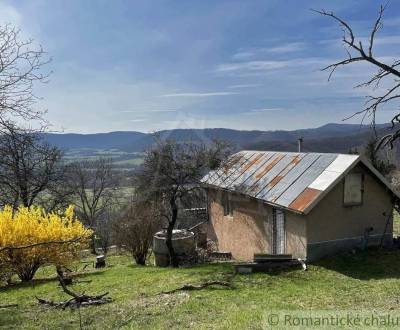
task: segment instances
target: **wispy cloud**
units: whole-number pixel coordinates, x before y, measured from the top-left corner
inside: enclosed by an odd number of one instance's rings
[[[398,35],[394,36],[381,36],[383,37],[377,36],[375,42],[374,40],[375,45],[379,45],[379,44],[383,45],[390,44],[399,44],[400,42],[400,36]],[[400,25],[400,22],[399,23]]]
[[[176,112],[179,110],[173,109],[142,109],[140,110],[129,110],[119,111],[122,113],[145,113],[152,112],[150,113],[163,112]]]
[[[247,61],[249,62],[233,63],[225,63],[218,66],[216,70],[218,72],[225,72],[246,71],[268,71],[283,68],[288,66],[288,61]]]
[[[244,76],[262,75],[270,71],[274,71],[284,69],[291,67],[292,68],[297,67],[306,66],[310,67],[310,71],[319,69],[324,66],[334,62],[335,61],[330,59],[324,58],[320,58],[310,57],[308,58],[297,58],[289,60],[279,60],[250,61],[235,63],[225,63],[218,65],[215,71],[218,73],[223,73]]]
[[[19,27],[21,23],[22,18],[21,15],[18,10],[14,7],[8,4],[4,3],[0,3],[0,13],[1,11],[0,22],[1,24],[5,24],[10,23]]]
[[[232,58],[235,60],[247,60],[265,55],[266,54],[283,54],[297,52],[301,51],[305,48],[306,44],[305,42],[293,42],[289,43],[286,43],[269,47],[263,47],[253,48],[242,50],[233,55]]]
[[[203,97],[222,96],[235,95],[240,93],[232,92],[188,92],[186,93],[176,93],[160,95],[160,97]]]
[[[276,112],[285,111],[288,109],[282,108],[262,108],[260,109],[253,109],[247,112],[244,112],[243,115],[256,115],[269,112]]]
[[[130,122],[143,122],[147,120],[142,118],[140,119],[133,119],[127,120]]]
[[[237,85],[233,85],[226,87],[230,89],[234,89],[249,88],[262,86],[262,84],[239,84]]]
[[[264,48],[263,51],[267,53],[289,53],[296,52],[300,51],[304,49],[306,45],[306,43],[302,42],[291,42],[293,43],[288,43],[269,48]]]
[[[375,47],[377,45],[396,45],[400,43],[400,35],[387,35],[383,36],[378,34],[375,38],[374,43]],[[326,39],[318,41],[318,43],[324,45],[340,46],[343,44],[341,40],[342,39],[337,38],[335,39]],[[357,38],[357,39],[363,43],[363,45],[369,45],[370,37],[368,36],[362,36]],[[399,21],[399,26],[400,24],[400,19]]]
[[[251,58],[255,56],[255,52],[253,51],[242,51],[244,52],[239,52],[233,55],[232,58],[236,60],[246,60]]]
[[[400,24],[400,16],[396,16],[398,17],[385,18],[384,22],[384,26],[387,27],[398,27]]]

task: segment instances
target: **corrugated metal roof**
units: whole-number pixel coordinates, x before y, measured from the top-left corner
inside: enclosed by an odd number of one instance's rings
[[[315,204],[353,167],[362,160],[359,155],[353,155],[322,153],[304,153],[257,151],[241,151],[231,156],[227,163],[217,170],[209,173],[203,178],[203,182],[209,185],[224,189],[241,193],[264,201],[268,203],[286,208],[301,213],[308,213]],[[376,170],[372,169],[375,175],[396,194],[383,177],[377,175]],[[370,170],[372,165],[366,164]]]

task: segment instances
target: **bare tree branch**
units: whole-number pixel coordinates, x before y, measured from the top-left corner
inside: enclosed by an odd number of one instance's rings
[[[62,151],[53,146],[48,145],[41,137],[41,131],[19,128],[14,122],[8,121],[0,120],[0,205],[13,205],[14,209],[21,205],[28,207],[35,203],[43,206],[48,210],[52,210],[58,206],[66,206],[68,193],[63,187],[64,171],[64,167],[61,162],[62,156]]]
[[[82,236],[68,240],[67,240],[46,241],[34,243],[21,246],[8,246],[2,247],[0,248],[0,252],[7,251],[18,250],[31,248],[39,246],[47,245],[51,245],[56,244],[54,245],[64,244],[68,244],[75,243],[83,239],[84,237],[85,236]]]
[[[118,203],[118,178],[113,168],[111,159],[102,159],[94,161],[84,161],[71,164],[68,169],[68,180],[67,184],[69,188],[78,199],[79,201],[76,205],[78,213],[84,223],[95,231],[99,222],[106,219],[105,215],[110,209]],[[92,252],[95,253],[94,239],[93,237],[92,248]]]
[[[10,25],[4,25],[0,27],[0,117],[5,118],[8,116],[19,116],[25,119],[41,119],[44,111],[35,111],[32,107],[39,98],[34,92],[34,85],[39,82],[46,83],[50,74],[49,72],[44,72],[43,69],[50,61],[43,49],[40,45],[36,45],[32,39],[22,40],[20,31]]]
[[[357,62],[366,62],[378,68],[378,72],[365,82],[357,85],[356,87],[367,87],[372,86],[375,91],[378,87],[384,78],[386,80],[392,79],[392,87],[388,88],[382,95],[378,96],[371,95],[368,98],[363,109],[362,109],[343,119],[346,120],[358,115],[363,115],[363,121],[366,116],[371,117],[371,123],[376,133],[375,125],[376,113],[380,107],[392,101],[400,98],[399,89],[400,91],[400,85],[399,81],[400,75],[398,68],[400,64],[400,60],[396,60],[392,63],[386,63],[374,56],[374,50],[375,40],[377,33],[383,26],[382,19],[388,4],[380,6],[378,16],[375,21],[370,34],[369,39],[368,52],[365,51],[361,40],[357,40],[351,26],[344,20],[336,15],[332,12],[328,12],[324,10],[312,10],[315,12],[331,18],[340,24],[344,32],[342,39],[348,58],[329,65],[321,69],[323,71],[330,71],[328,78],[329,81],[337,68]],[[393,143],[400,135],[400,129],[394,131],[394,133],[386,135],[378,145],[378,147],[389,145],[393,148]],[[395,129],[396,124],[400,123],[400,117],[397,115],[392,118],[392,129]]]

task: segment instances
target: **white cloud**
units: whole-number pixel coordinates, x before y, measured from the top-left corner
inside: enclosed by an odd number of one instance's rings
[[[14,7],[8,4],[2,3],[0,3],[0,24],[7,24],[9,23],[14,25],[18,27],[21,25],[22,17],[18,10]]]
[[[276,112],[285,111],[288,109],[280,108],[262,108],[260,109],[253,109],[247,112],[244,112],[243,115],[256,115],[268,112]]]
[[[246,71],[266,71],[280,69],[288,66],[288,61],[247,61],[249,62],[233,63],[227,63],[219,65],[216,70],[218,72],[225,72]]]
[[[127,121],[131,122],[143,122],[147,120],[144,119],[131,119]]]
[[[319,69],[324,66],[334,62],[334,60],[323,58],[317,58],[312,57],[308,58],[299,58],[288,60],[277,61],[273,60],[255,61],[251,61],[236,63],[225,63],[218,65],[215,71],[218,73],[222,73],[231,74],[242,76],[262,75],[270,71],[275,71],[288,68],[297,68],[305,66],[309,67],[309,71],[314,71]]]
[[[378,33],[375,37],[374,44],[375,47],[381,45],[396,45],[400,44],[400,36],[398,35],[379,35]],[[319,41],[317,42],[320,44],[325,46],[326,45],[333,47],[338,49],[343,47],[343,43],[341,38],[336,38],[338,39],[327,39]],[[366,47],[369,45],[370,40],[370,36],[360,36],[362,37],[357,37],[357,40],[362,42],[363,46]]]
[[[254,112],[256,113],[259,112],[279,111],[282,111],[287,109],[281,108],[262,108],[260,109],[253,109],[249,111]]]
[[[242,50],[232,56],[232,59],[237,60],[249,60],[249,59],[262,56],[266,54],[280,54],[291,53],[300,51],[304,49],[307,43],[301,42],[293,42],[291,43],[287,43],[270,47],[265,47],[251,48],[246,50]]]
[[[160,97],[205,97],[218,96],[222,96],[235,95],[240,93],[232,92],[188,92],[186,93],[176,93],[160,95]]]
[[[233,55],[232,58],[236,60],[243,60],[251,58],[255,55],[255,53],[250,51],[248,52],[239,52]]]
[[[237,85],[233,85],[226,87],[230,89],[234,89],[249,88],[262,86],[262,84],[239,84]]]
[[[129,110],[119,111],[122,113],[146,113],[163,112],[176,112],[179,110],[173,109],[143,109],[141,110]]]
[[[269,53],[288,53],[300,51],[304,49],[305,47],[305,43],[303,42],[292,42],[294,43],[289,43],[273,47],[269,48],[264,48],[263,51]]]

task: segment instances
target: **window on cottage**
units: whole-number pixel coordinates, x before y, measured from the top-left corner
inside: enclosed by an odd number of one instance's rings
[[[233,216],[233,208],[232,204],[231,195],[225,192],[223,202],[224,212],[224,216]]]
[[[345,177],[344,184],[344,206],[351,206],[362,205],[363,201],[364,183],[364,178],[362,173],[350,173]]]

